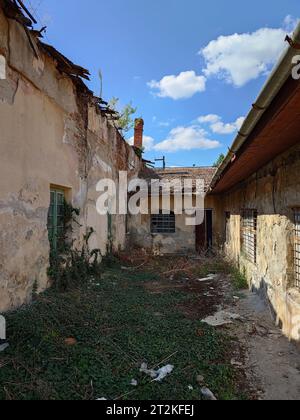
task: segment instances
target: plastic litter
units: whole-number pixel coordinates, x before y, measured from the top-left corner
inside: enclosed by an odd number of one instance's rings
[[[232,324],[232,321],[240,319],[240,316],[236,314],[230,313],[223,310],[221,310],[214,315],[206,318],[207,319],[202,320],[202,322],[208,324],[208,325],[216,327],[228,324]]]
[[[137,387],[138,385],[138,381],[134,379],[132,379],[131,384],[131,386]]]
[[[209,274],[206,278],[198,279],[199,282],[207,282],[215,280],[218,276],[219,275],[213,274]]]
[[[208,388],[205,387],[201,389],[201,393],[203,397],[207,400],[213,401],[217,401],[217,398],[215,396]]]
[[[149,369],[148,370],[148,365],[145,363],[144,362],[141,366],[140,371],[142,373],[144,373],[149,376],[156,382],[160,382],[164,379],[170,374],[171,374],[174,369],[174,366],[172,365],[167,365],[157,370]]]

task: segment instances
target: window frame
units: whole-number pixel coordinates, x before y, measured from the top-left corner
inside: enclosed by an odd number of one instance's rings
[[[65,191],[61,188],[57,188],[51,187],[50,190],[50,207],[49,205],[47,224],[48,234],[51,250],[56,251],[58,250],[59,241],[64,239],[64,228],[65,230],[64,221],[64,211],[66,196]]]
[[[254,264],[258,263],[257,262],[257,235],[258,215],[258,211],[255,209],[242,209],[241,226],[241,248],[242,252],[248,260]]]
[[[150,228],[151,234],[156,235],[168,235],[175,234],[176,232],[176,216],[174,212],[171,212],[167,214],[163,214],[162,210],[159,214],[152,214],[151,217],[150,224]],[[159,224],[162,224],[162,227],[159,226]]]

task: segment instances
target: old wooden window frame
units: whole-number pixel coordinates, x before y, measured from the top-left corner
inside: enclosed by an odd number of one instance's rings
[[[294,262],[295,282],[295,288],[296,286],[299,290],[300,288],[300,207],[293,209],[294,215]]]
[[[248,260],[255,264],[256,264],[257,260],[257,224],[258,214],[257,210],[253,209],[243,209],[242,213],[241,228],[241,241],[242,251]]]
[[[47,222],[49,240],[52,251],[57,251],[60,241],[64,239],[64,232],[65,228],[64,223],[65,194],[65,190],[59,188],[50,188],[50,205],[48,213],[48,224]]]
[[[154,234],[175,234],[176,232],[176,217],[174,212],[170,212],[169,214],[163,214],[161,211],[159,214],[155,215],[151,215],[151,233]]]

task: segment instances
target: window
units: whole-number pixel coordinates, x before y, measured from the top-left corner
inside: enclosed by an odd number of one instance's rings
[[[57,250],[59,243],[59,241],[63,239],[64,235],[64,211],[65,195],[63,190],[51,189],[50,196],[50,206],[48,214],[48,227],[49,239],[52,250]]]
[[[295,283],[296,287],[300,288],[300,208],[296,208],[298,209],[294,209],[294,214],[295,234],[294,257],[295,275]]]
[[[242,230],[241,234],[242,244],[242,250],[248,259],[254,263],[256,263],[257,259],[257,210],[244,210],[242,216]]]
[[[230,242],[230,225],[231,213],[229,212],[225,212],[225,242],[228,243]]]
[[[156,234],[171,234],[176,232],[175,214],[172,212],[169,214],[163,214],[161,213],[157,215],[152,215],[151,220],[151,233]]]

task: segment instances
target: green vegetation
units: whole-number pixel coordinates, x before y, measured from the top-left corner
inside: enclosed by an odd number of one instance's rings
[[[161,291],[153,290],[153,286],[164,280],[147,267],[142,270],[122,269],[118,262],[110,257],[105,262],[106,270],[100,275],[86,275],[83,281],[74,288],[61,293],[54,288],[35,298],[33,304],[7,316],[10,348],[0,355],[0,399],[43,400],[92,400],[103,397],[110,399],[159,400],[177,399],[182,400],[200,400],[200,387],[196,381],[197,375],[203,375],[206,385],[221,399],[243,399],[241,388],[237,383],[234,369],[231,365],[231,346],[236,346],[225,333],[201,323],[199,319],[189,319],[178,309],[178,305],[197,304],[197,293],[183,288],[165,288]],[[138,371],[142,362],[147,362],[151,368],[171,363],[175,366],[174,371],[159,385]],[[133,378],[140,384],[135,388],[130,385]],[[191,384],[194,390],[188,389]]]
[[[242,272],[236,267],[232,267],[231,272],[232,281],[233,287],[237,290],[243,290],[248,289],[248,283],[245,270]]]
[[[119,112],[120,116],[120,117],[116,122],[117,127],[123,131],[123,133],[127,133],[128,132],[132,129],[134,128],[134,119],[131,117],[137,112],[137,108],[133,107],[132,103],[131,102],[123,107],[123,109],[119,110],[119,98],[114,97],[110,100],[109,104],[109,108],[118,112]]]
[[[223,162],[225,158],[225,155],[224,154],[220,154],[220,155],[216,161],[213,165],[215,167],[219,167]]]
[[[61,236],[55,242],[55,247],[50,240],[51,249],[50,258],[50,266],[48,270],[48,274],[52,282],[54,288],[66,291],[67,289],[85,285],[90,277],[94,275],[100,276],[101,272],[101,251],[97,249],[90,251],[89,244],[90,237],[95,233],[91,227],[83,238],[83,243],[80,248],[76,247],[72,238],[73,229],[75,224],[79,225],[77,218],[80,214],[79,209],[74,208],[65,200],[63,206],[62,229]]]

